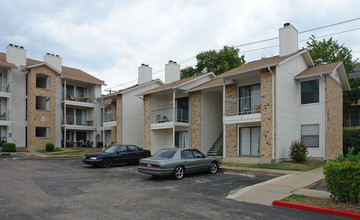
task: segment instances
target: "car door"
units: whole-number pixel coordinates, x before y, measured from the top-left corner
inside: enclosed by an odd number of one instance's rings
[[[127,147],[123,145],[120,146],[119,145],[115,152],[114,159],[113,157],[113,162],[116,164],[123,163],[127,163],[128,161],[128,154],[127,156],[128,152]]]
[[[197,163],[196,159],[193,154],[191,150],[182,150],[181,153],[181,158],[183,163],[185,167],[185,171],[188,172],[196,172],[198,167],[197,168]]]
[[[209,161],[205,158],[206,156],[198,150],[196,149],[191,149],[191,150],[193,153],[195,158],[194,160],[196,161],[196,165],[198,170],[205,170],[209,169],[210,165]]]
[[[138,159],[141,155],[142,157],[140,149],[136,146],[131,145],[127,146],[128,148],[128,160],[134,162],[138,162]]]

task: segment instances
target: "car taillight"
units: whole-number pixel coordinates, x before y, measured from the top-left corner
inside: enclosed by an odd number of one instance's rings
[[[155,168],[161,168],[161,166],[159,165],[153,164],[152,167]]]
[[[143,163],[139,163],[139,166],[145,166],[145,164]]]

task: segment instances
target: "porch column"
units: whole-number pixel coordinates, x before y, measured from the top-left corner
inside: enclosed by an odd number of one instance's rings
[[[175,148],[175,124],[176,118],[175,118],[176,116],[175,112],[176,110],[175,105],[176,107],[175,98],[175,94],[176,96],[175,90],[174,88],[173,93],[173,148]]]

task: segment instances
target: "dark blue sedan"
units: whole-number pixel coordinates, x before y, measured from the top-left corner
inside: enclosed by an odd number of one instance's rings
[[[102,152],[91,153],[84,155],[83,161],[85,164],[92,165],[95,167],[101,166],[107,168],[111,167],[111,166],[116,164],[131,163],[138,163],[140,159],[152,156],[149,150],[145,150],[137,146],[133,145],[114,145]]]

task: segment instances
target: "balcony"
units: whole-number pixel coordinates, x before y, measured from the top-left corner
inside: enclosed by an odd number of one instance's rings
[[[151,113],[151,123],[154,125],[153,128],[157,128],[158,127],[160,128],[177,125],[188,126],[188,111],[187,109],[177,108],[168,108],[164,109],[154,110]],[[174,117],[175,114],[175,119]]]
[[[260,121],[261,106],[261,102],[260,93],[249,96],[243,97],[236,99],[231,99],[225,100],[225,115],[224,122],[227,123],[234,123],[255,122]]]
[[[68,129],[83,130],[92,130],[96,128],[93,125],[93,120],[86,119],[86,117],[81,116],[77,116],[67,115],[66,118],[66,126]]]
[[[116,111],[108,110],[110,111],[106,111],[103,115],[103,122],[107,122],[116,121]]]
[[[95,98],[90,96],[85,96],[79,95],[81,96],[75,96],[71,94],[67,94],[66,99],[62,98],[63,102],[65,102],[66,105],[73,106],[79,106],[83,107],[94,108],[95,106]]]
[[[0,97],[4,97],[9,98],[10,96],[10,84],[5,84],[7,85],[3,85],[1,86],[0,84]]]

